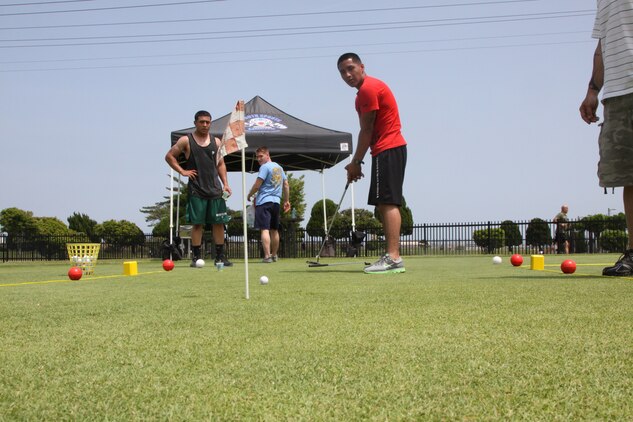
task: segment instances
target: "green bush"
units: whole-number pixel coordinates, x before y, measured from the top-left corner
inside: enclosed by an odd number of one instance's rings
[[[628,239],[627,233],[622,230],[611,230],[607,229],[602,232],[599,239],[599,246],[604,250],[608,252],[621,252],[625,250],[627,245]]]
[[[510,251],[512,251],[512,247],[521,245],[523,240],[519,227],[517,224],[510,220],[506,220],[501,223],[500,227],[505,233],[505,245],[509,247]]]
[[[325,233],[323,221],[324,220],[323,207],[323,201],[319,200],[312,206],[310,218],[306,226],[306,232],[311,236],[325,237]],[[325,201],[328,224],[331,224],[335,212],[338,205],[330,199],[325,198]]]
[[[101,238],[107,243],[109,243],[116,247],[129,246],[137,246],[145,243],[145,236],[139,227],[135,224],[126,220],[122,220],[118,221],[114,220],[109,220],[95,226],[95,234]]]
[[[485,229],[477,230],[473,232],[473,240],[475,244],[483,249],[488,252],[492,252],[497,249],[502,248],[505,244],[505,239],[506,235],[503,229],[499,228],[487,228]]]
[[[36,243],[36,247],[42,256],[54,256],[63,255],[66,248],[66,243],[67,237],[70,233],[69,229],[62,221],[55,217],[34,217],[36,225],[36,230],[38,235],[43,236]]]
[[[547,222],[539,218],[535,218],[530,221],[526,230],[526,243],[529,245],[541,248],[552,243],[552,238],[549,226]]]
[[[574,253],[587,253],[588,249],[587,245],[587,241],[585,235],[585,231],[576,230],[572,232],[573,240],[572,245]]]

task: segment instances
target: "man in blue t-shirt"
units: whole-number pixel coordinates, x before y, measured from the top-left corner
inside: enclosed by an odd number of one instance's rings
[[[247,197],[250,202],[255,198],[255,227],[261,230],[261,240],[264,253],[263,263],[271,263],[276,261],[279,244],[280,212],[280,203],[283,203],[283,212],[288,212],[291,208],[289,200],[289,186],[287,178],[281,166],[271,160],[269,151],[267,147],[263,146],[256,149],[256,157],[260,167],[258,176]]]

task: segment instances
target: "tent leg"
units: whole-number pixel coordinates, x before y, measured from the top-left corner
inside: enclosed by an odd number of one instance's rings
[[[173,171],[172,169],[169,176],[170,178],[170,215],[170,219],[169,228],[170,226],[169,235],[169,244],[172,245],[173,243],[173,196],[174,180]],[[171,252],[170,253],[170,259],[173,259]]]

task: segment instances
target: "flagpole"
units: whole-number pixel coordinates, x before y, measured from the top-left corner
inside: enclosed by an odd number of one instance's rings
[[[245,273],[245,298],[248,299],[250,298],[249,287],[249,276],[248,253],[247,223],[246,203],[247,199],[246,182],[245,157],[245,148],[241,150],[242,168],[242,205],[243,227],[244,251]]]
[[[230,118],[223,135],[217,158],[218,162],[222,158],[228,154],[241,150],[242,170],[242,206],[243,228],[245,271],[245,294],[246,300],[250,298],[249,288],[248,263],[248,248],[247,227],[246,204],[246,179],[245,150],[247,146],[245,133],[244,120],[244,100],[238,100],[234,110],[231,114]]]

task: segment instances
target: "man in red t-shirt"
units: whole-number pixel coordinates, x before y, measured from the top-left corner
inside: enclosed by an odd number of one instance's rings
[[[370,150],[372,159],[371,180],[368,203],[377,207],[381,217],[385,234],[387,247],[386,253],[375,263],[365,268],[365,272],[372,274],[405,272],[404,264],[399,252],[401,219],[400,210],[403,196],[402,189],[407,157],[406,142],[401,133],[401,125],[396,100],[388,86],[383,82],[366,74],[364,64],[356,53],[346,53],[339,57],[337,64],[342,79],[350,86],[358,90],[355,104],[360,123],[357,147],[351,163],[346,166],[348,183],[356,181],[364,176],[361,168],[366,151]]]

